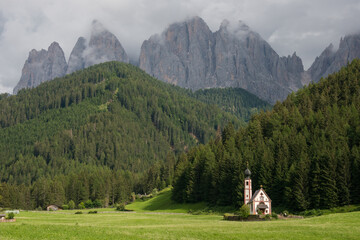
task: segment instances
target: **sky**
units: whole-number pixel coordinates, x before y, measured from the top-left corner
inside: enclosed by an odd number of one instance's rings
[[[45,49],[54,41],[58,42],[64,51],[67,60],[79,36],[90,36],[90,28],[92,20],[97,19],[111,32],[117,36],[130,58],[137,60],[142,42],[154,34],[160,33],[171,24],[196,16],[203,18],[212,31],[217,31],[224,18],[235,24],[239,20],[244,22],[254,31],[259,33],[274,49],[281,56],[291,55],[295,52],[302,58],[305,69],[309,67],[316,57],[331,43],[338,47],[340,38],[348,34],[360,32],[360,0],[231,0],[95,0],[0,0],[0,93],[11,92],[21,77],[21,71],[30,51],[34,49],[38,50]]]

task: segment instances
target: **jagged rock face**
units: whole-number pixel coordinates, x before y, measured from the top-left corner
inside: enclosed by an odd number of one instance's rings
[[[116,36],[111,33],[107,30],[97,21],[93,21],[92,26],[92,31],[89,43],[87,43],[85,38],[81,37],[78,40],[70,55],[67,73],[68,74],[81,69],[97,64],[109,61],[117,61],[129,63],[129,59],[125,51]]]
[[[14,89],[14,94],[16,94],[20,89],[25,88],[32,88],[37,86],[41,83],[46,81],[51,80],[57,77],[61,77],[65,75],[67,67],[67,65],[63,51],[57,42],[53,42],[49,47],[47,51],[43,49],[37,52],[34,48],[29,54],[29,56],[26,61],[22,70],[22,75],[18,84]]]
[[[83,54],[86,48],[86,42],[85,38],[81,37],[77,40],[77,41],[71,53],[69,58],[67,71],[66,74],[68,74],[85,68],[85,60],[83,56]]]
[[[241,87],[272,103],[285,99],[290,92],[301,87],[301,74],[303,70],[302,60],[295,55],[287,58],[280,58],[267,42],[262,39],[260,35],[250,30],[248,26],[240,22],[238,26],[230,29],[229,23],[225,20],[217,32],[212,33],[204,21],[199,16],[188,21],[171,25],[161,36],[153,36],[143,43],[139,60],[141,68],[150,74],[164,81],[195,90],[201,88],[224,87]]]
[[[195,89],[202,88],[203,83],[200,81],[191,81],[194,79],[205,80],[203,79],[211,80],[214,64],[212,54],[212,50],[214,43],[214,37],[209,28],[201,18],[197,17],[187,22],[173,24],[160,36],[156,35],[144,42],[141,48],[140,59],[139,63],[141,68],[151,75],[170,83],[183,87]]]
[[[336,52],[332,44],[324,50],[320,56],[316,58],[314,62],[311,66],[308,71],[311,76],[311,78],[314,82],[318,82],[322,77],[327,77],[328,75],[338,71],[344,66],[346,66],[348,62],[350,62],[356,58],[360,58],[360,34],[356,34],[352,35],[349,35],[340,41],[339,48]]]

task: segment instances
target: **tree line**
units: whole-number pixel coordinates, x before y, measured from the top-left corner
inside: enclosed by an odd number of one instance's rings
[[[61,203],[101,200],[109,204],[122,200],[132,192],[148,193],[155,188],[162,188],[172,183],[174,160],[177,156],[200,143],[204,143],[215,136],[217,130],[228,122],[232,122],[237,127],[244,125],[244,121],[212,104],[206,102],[206,97],[199,101],[191,91],[170,85],[157,80],[132,65],[115,62],[110,62],[91,67],[52,81],[43,83],[36,88],[20,90],[16,96],[0,95],[0,181],[2,185],[0,206],[8,206],[26,208],[43,207],[50,202]],[[228,100],[227,104],[241,103],[240,96],[233,95],[236,101]],[[254,104],[243,105],[254,111]],[[77,190],[71,190],[75,182],[79,184]],[[111,182],[122,182],[115,185]],[[76,192],[81,195],[72,195]]]
[[[309,209],[320,209],[346,205],[352,203],[360,203],[360,60],[354,60],[351,64],[316,84],[312,84],[292,94],[282,103],[277,102],[272,111],[262,112],[253,116],[246,127],[237,130],[230,124],[212,140],[208,144],[195,147],[186,154],[182,154],[177,161],[174,179],[173,199],[180,202],[193,202],[204,201],[211,204],[240,206],[243,204],[244,172],[247,162],[252,172],[253,189],[257,189],[261,184],[272,199],[272,205],[298,211]]]

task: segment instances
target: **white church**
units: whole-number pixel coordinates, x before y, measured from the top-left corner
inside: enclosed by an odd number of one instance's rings
[[[250,177],[251,175],[250,169],[249,171],[248,167],[245,171],[244,190],[244,204],[248,204],[250,207],[250,214],[254,215],[259,213],[266,214],[271,214],[271,200],[264,190],[261,185],[259,190],[256,190],[254,194],[252,194],[252,181]]]

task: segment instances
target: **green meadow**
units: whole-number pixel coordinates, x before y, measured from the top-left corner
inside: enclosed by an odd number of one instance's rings
[[[196,212],[205,212],[209,210],[204,203],[190,204],[181,204],[171,201],[171,192],[168,188],[157,196],[146,201],[140,201],[127,205],[126,209],[134,211],[120,212],[113,208],[82,210],[83,214],[75,214],[78,210],[59,211],[55,212],[37,211],[30,212],[22,211],[16,218],[16,223],[0,223],[0,240],[24,239],[185,239],[274,239],[359,239],[360,233],[360,212],[331,214],[318,217],[288,220],[277,220],[258,222],[238,222],[224,221],[221,214],[199,215],[188,214],[189,211]],[[98,214],[88,214],[88,211],[98,210]]]
[[[22,212],[16,216],[17,221],[13,223],[0,223],[0,239],[4,240],[11,239],[261,239],[359,239],[360,233],[360,212],[344,213],[297,220],[280,220],[261,222],[232,222],[222,220],[222,216],[216,215],[200,215],[156,213],[113,212],[93,214],[75,214],[69,211],[60,212]]]

